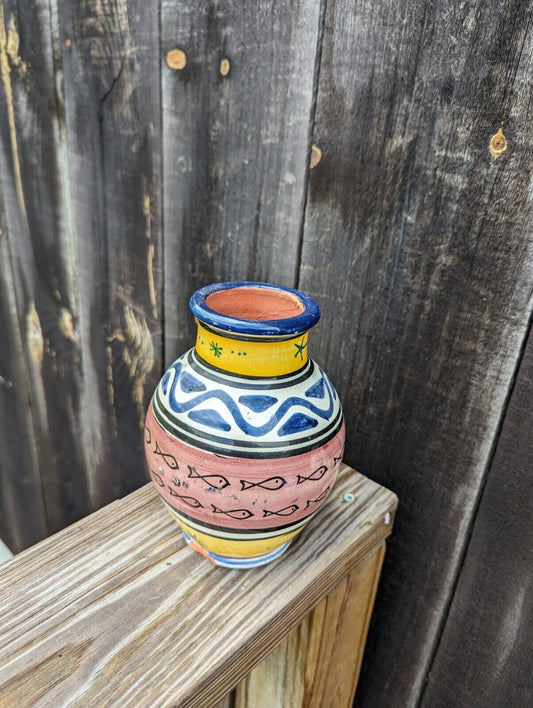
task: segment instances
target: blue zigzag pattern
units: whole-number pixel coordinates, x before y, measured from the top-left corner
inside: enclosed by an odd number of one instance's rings
[[[161,389],[164,395],[168,396],[168,402],[171,410],[177,414],[189,413],[189,418],[198,422],[209,425],[208,417],[204,416],[200,419],[194,415],[190,415],[194,408],[211,399],[216,399],[222,402],[228,410],[236,424],[242,432],[249,436],[258,438],[267,434],[275,428],[292,407],[298,406],[325,420],[330,418],[334,409],[334,392],[323,372],[319,368],[327,393],[329,402],[326,410],[321,409],[311,402],[300,397],[293,396],[285,399],[268,421],[261,426],[254,426],[243,417],[236,403],[228,393],[220,389],[204,392],[187,401],[179,402],[176,397],[176,390],[183,367],[182,361],[178,359],[167,372],[161,382]],[[305,416],[296,414],[293,418],[295,424],[291,425],[291,419],[277,432],[281,436],[300,431],[305,427],[310,428],[317,426],[317,421]],[[223,421],[216,411],[212,411],[213,415],[211,426],[223,430]],[[172,382],[169,381],[174,371]]]

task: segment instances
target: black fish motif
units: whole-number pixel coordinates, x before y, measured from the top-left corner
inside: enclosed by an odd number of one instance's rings
[[[330,486],[328,486],[316,499],[307,501],[306,505],[306,509],[313,504],[319,503],[323,501],[328,495],[330,490]]]
[[[327,466],[323,465],[318,468],[310,475],[308,477],[297,475],[297,483],[298,485],[306,481],[313,481],[315,482],[320,480],[324,476],[327,471]]]
[[[295,504],[294,504],[279,510],[275,511],[263,510],[263,518],[274,515],[281,516],[289,516],[296,512],[300,508]]]
[[[343,458],[345,449],[345,443],[343,443],[342,448],[338,457],[334,456],[334,466],[338,464]]]
[[[223,511],[212,504],[211,505],[214,514],[222,514],[227,516],[233,519],[240,520],[244,520],[254,516],[253,512],[246,509],[236,509],[227,511]]]
[[[169,486],[168,487],[171,496],[179,498],[182,501],[189,506],[196,509],[200,508],[204,508],[202,504],[196,499],[192,497],[178,494],[174,489]]]
[[[150,470],[150,472],[154,480],[159,486],[164,487],[165,483],[160,475],[152,470]]]
[[[161,450],[157,441],[156,444],[154,454],[162,456],[166,463],[170,469],[179,469],[178,463],[174,456],[169,453],[166,453]]]
[[[205,481],[208,485],[208,486],[218,490],[221,490],[230,485],[230,483],[224,476],[220,475],[202,475],[197,472],[195,467],[188,465],[189,471],[188,478],[201,479]]]
[[[263,489],[273,491],[281,489],[287,482],[283,477],[276,476],[260,481],[262,482],[252,482],[245,480],[240,480],[241,486],[241,491],[243,491],[255,487],[259,487]]]

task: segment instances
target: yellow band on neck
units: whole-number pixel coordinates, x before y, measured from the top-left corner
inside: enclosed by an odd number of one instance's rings
[[[214,333],[204,327],[198,321],[198,331],[195,349],[199,356],[208,363],[224,371],[249,376],[262,376],[269,377],[280,376],[292,373],[302,368],[307,363],[307,332],[294,338],[281,341],[246,341],[234,339]]]

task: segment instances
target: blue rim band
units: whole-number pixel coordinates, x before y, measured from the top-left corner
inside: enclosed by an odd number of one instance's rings
[[[320,308],[313,298],[297,290],[286,287],[262,282],[248,281],[230,281],[205,286],[194,293],[189,302],[189,306],[192,312],[201,322],[226,332],[251,335],[261,335],[268,336],[298,334],[307,331],[317,323],[320,317]],[[297,298],[303,307],[303,311],[295,316],[281,319],[263,320],[243,319],[223,314],[209,307],[206,302],[207,298],[215,292],[251,287],[256,288],[261,288],[280,293],[285,293]]]

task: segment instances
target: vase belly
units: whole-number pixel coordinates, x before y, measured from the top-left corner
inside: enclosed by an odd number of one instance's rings
[[[191,349],[173,364],[158,386],[147,414],[145,434],[146,455],[151,476],[175,520],[198,545],[212,553],[237,557],[261,555],[282,546],[299,533],[329,495],[336,478],[344,445],[344,426],[338,397],[323,371],[310,359],[304,369],[292,375],[274,378],[250,379],[224,374],[205,365]]]
[[[326,374],[307,354],[307,331],[301,331],[278,337],[261,337],[252,332],[240,337],[233,332],[218,330],[209,322],[199,322],[196,346],[175,361],[162,378],[155,391],[147,413],[145,429],[145,451],[150,475],[169,512],[182,529],[190,546],[216,563],[230,567],[252,567],[275,559],[315,515],[331,492],[341,463],[344,446],[344,422],[339,398]],[[259,307],[255,300],[249,307]],[[220,300],[221,309],[227,302]]]

